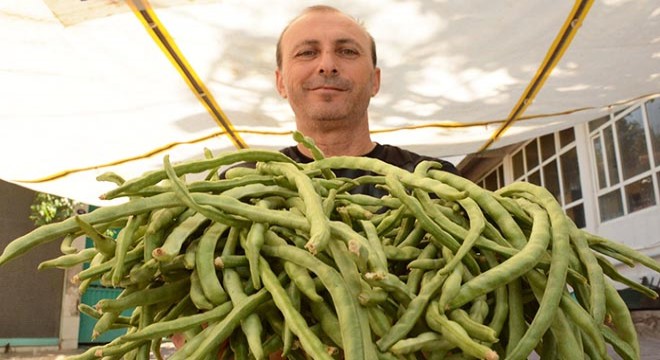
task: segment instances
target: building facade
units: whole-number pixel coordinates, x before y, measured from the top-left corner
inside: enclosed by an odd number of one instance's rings
[[[493,190],[515,181],[525,181],[543,186],[550,191],[577,225],[592,233],[623,243],[656,259],[660,259],[660,97],[642,100],[627,108],[584,123],[514,145],[480,154],[467,156],[458,166],[463,175],[488,189]],[[638,282],[658,287],[660,283],[660,274],[640,266],[632,268],[615,261],[621,273]]]

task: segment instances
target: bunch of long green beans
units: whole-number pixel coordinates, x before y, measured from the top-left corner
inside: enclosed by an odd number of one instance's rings
[[[45,242],[61,239],[62,256],[42,262],[39,268],[66,268],[89,262],[89,266],[74,277],[83,293],[92,281],[124,289],[116,299],[102,299],[93,307],[81,304],[80,311],[97,319],[94,336],[118,327],[128,328],[126,334],[68,359],[148,359],[151,352],[160,358],[161,340],[176,333],[187,340],[169,359],[265,359],[275,351],[290,359],[526,359],[534,350],[544,359],[607,359],[609,345],[624,359],[640,359],[640,349],[629,311],[610,280],[620,282],[654,298],[658,294],[620,275],[610,259],[630,265],[639,264],[660,272],[660,263],[625,246],[578,229],[546,189],[527,183],[514,183],[492,193],[463,178],[441,170],[436,162],[421,162],[412,173],[374,159],[350,157],[323,158],[310,140],[297,134],[295,138],[313,150],[318,159],[310,164],[298,164],[276,151],[242,150],[173,165],[165,156],[163,169],[126,181],[112,173],[100,178],[119,185],[103,198],[127,197],[129,201],[38,228],[10,243],[0,257],[0,265]],[[367,183],[388,191],[382,198],[350,193],[353,188]],[[354,179],[336,178],[332,169],[364,169],[374,174]],[[95,247],[79,250],[71,245],[73,239],[82,235],[92,238]],[[233,167],[219,180],[218,169],[248,161],[256,167]],[[187,182],[187,174],[208,173],[205,180]],[[122,228],[115,240],[105,234],[105,229],[118,226]],[[133,309],[131,317],[120,315],[127,309]]]

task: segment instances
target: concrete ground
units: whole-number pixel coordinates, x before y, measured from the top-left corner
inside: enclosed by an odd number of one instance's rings
[[[636,326],[640,343],[642,360],[660,360],[660,311],[636,311],[632,313]],[[81,353],[85,349],[71,350],[43,349],[12,349],[8,352],[0,353],[0,360],[63,360],[69,356]],[[167,342],[163,344],[162,352],[165,359],[174,351],[172,343]],[[610,351],[613,360],[622,359],[612,351]],[[539,357],[530,357],[531,360]]]

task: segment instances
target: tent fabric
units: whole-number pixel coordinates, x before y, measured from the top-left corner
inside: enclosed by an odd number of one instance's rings
[[[436,0],[330,1],[153,0],[148,3],[187,60],[243,140],[251,148],[277,149],[292,144],[293,115],[285,101],[274,90],[275,44],[282,28],[303,8],[320,2],[337,7],[361,20],[376,39],[383,79],[380,93],[371,101],[370,114],[374,141],[397,145],[430,156],[456,159],[479,150],[509,116],[537,74],[562,27],[580,1],[440,1]],[[110,170],[128,179],[162,166],[163,155],[169,154],[173,162],[203,157],[205,147],[217,154],[236,147],[192,91],[125,2],[109,0],[0,0],[0,39],[4,53],[0,58],[0,117],[3,129],[0,133],[0,178],[20,185],[101,206],[112,203],[97,198],[115,184],[96,181],[96,176]],[[601,0],[592,2],[574,37],[524,113],[489,147],[494,149],[594,119],[642,98],[660,95],[660,6],[652,0]]]

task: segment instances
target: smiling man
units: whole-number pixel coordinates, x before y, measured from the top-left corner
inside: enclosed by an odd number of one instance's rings
[[[443,170],[457,173],[456,168],[450,163],[439,159],[420,155],[394,146],[375,143],[370,137],[368,108],[372,97],[380,90],[381,71],[377,64],[376,46],[373,38],[363,26],[353,18],[333,7],[319,5],[307,8],[289,23],[280,35],[276,52],[277,68],[275,73],[277,90],[282,97],[287,99],[294,112],[297,130],[314,140],[325,156],[364,156],[379,159],[410,171],[422,160],[434,160],[443,164]],[[283,153],[302,163],[311,161],[311,153],[301,144],[282,149]],[[363,171],[349,170],[336,171],[337,176],[353,178],[367,174]],[[384,195],[373,187],[355,190],[375,196]]]
[[[370,98],[378,93],[380,86],[380,69],[376,66],[375,47],[372,38],[363,27],[350,17],[333,8],[322,6],[316,6],[307,9],[284,30],[278,43],[276,79],[277,89],[281,96],[288,100],[295,114],[297,129],[313,139],[326,156],[345,155],[363,155],[369,153],[376,145],[371,140],[369,132],[368,109]],[[304,148],[298,147],[304,154],[309,155]]]

